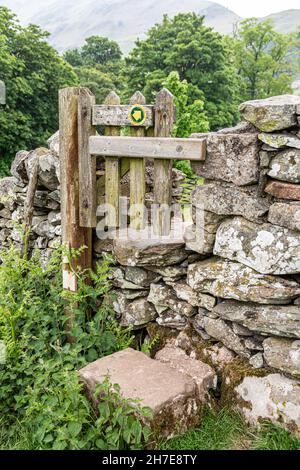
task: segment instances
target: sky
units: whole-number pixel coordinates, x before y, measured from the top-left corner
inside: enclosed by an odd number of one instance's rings
[[[300,0],[212,0],[230,9],[242,17],[263,17],[270,14],[290,9],[300,9]],[[55,0],[0,0],[0,5],[4,5],[8,6],[18,14],[20,18],[25,20],[37,12],[42,11],[45,6],[55,2]],[[60,0],[63,6],[64,0]]]
[[[293,9],[300,9],[300,0],[215,0],[216,2],[221,4],[232,10],[236,13],[242,17],[253,17],[251,16],[263,17],[273,13],[279,12],[284,10]]]

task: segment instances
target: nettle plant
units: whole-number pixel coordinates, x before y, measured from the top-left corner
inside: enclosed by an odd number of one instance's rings
[[[23,258],[16,248],[12,246],[9,250],[0,252],[0,340],[6,344],[6,363],[0,365],[0,415],[6,417],[1,420],[2,434],[4,429],[7,442],[13,440],[20,426],[30,438],[30,446],[35,449],[139,449],[149,437],[149,428],[144,423],[149,417],[149,410],[141,407],[139,403],[126,400],[121,396],[118,386],[111,384],[108,377],[96,391],[99,396],[98,404],[95,409],[84,395],[77,371],[91,361],[129,346],[133,340],[130,330],[120,328],[111,305],[111,287],[109,279],[111,259],[105,258],[98,264],[95,271],[78,273],[78,291],[72,294],[62,290],[61,264],[62,248],[57,249],[45,267],[41,267],[39,251],[35,251],[30,259]],[[77,340],[72,344],[67,342],[65,305],[70,305],[75,316],[70,334]],[[90,277],[92,283],[86,284],[86,276]],[[72,257],[78,256],[80,252],[73,252]]]

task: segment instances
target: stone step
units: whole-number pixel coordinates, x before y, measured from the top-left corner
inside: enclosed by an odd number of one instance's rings
[[[204,402],[208,400],[208,391],[216,388],[217,384],[217,376],[214,370],[207,364],[199,360],[189,357],[182,349],[169,345],[167,345],[156,354],[155,359],[166,364],[192,378],[197,387],[198,397],[201,402]]]
[[[149,407],[153,412],[153,418],[150,424],[152,429],[163,438],[169,438],[178,433],[184,432],[190,427],[197,425],[199,421],[200,407],[206,391],[214,380],[212,369],[199,361],[193,361],[189,364],[188,360],[179,354],[178,361],[187,368],[184,374],[184,367],[176,367],[166,360],[167,355],[161,355],[160,360],[151,359],[141,352],[128,348],[95,361],[80,370],[79,374],[85,385],[88,396],[91,398],[96,385],[101,383],[108,375],[111,382],[119,384],[122,395],[126,398],[141,399],[141,405]]]

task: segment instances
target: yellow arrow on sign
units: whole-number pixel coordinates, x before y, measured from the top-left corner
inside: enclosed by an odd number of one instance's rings
[[[141,110],[136,110],[135,112],[134,110],[133,117],[136,121],[137,121],[141,120],[142,116]]]

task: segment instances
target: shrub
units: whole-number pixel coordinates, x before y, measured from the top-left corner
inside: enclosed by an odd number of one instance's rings
[[[148,411],[135,402],[131,402],[121,397],[118,387],[110,384],[108,378],[96,392],[100,394],[98,410],[94,409],[83,393],[77,370],[95,359],[130,346],[132,339],[130,331],[121,329],[116,320],[111,305],[109,274],[111,260],[107,258],[97,265],[95,272],[78,272],[78,290],[75,294],[63,291],[61,271],[61,249],[56,250],[45,268],[41,267],[39,251],[35,251],[30,259],[23,259],[13,245],[7,252],[0,252],[2,263],[0,267],[0,340],[4,341],[7,349],[6,363],[0,366],[0,414],[6,418],[1,424],[5,429],[5,442],[13,442],[20,425],[31,446],[36,449],[107,449],[116,448],[125,449],[141,447],[143,440],[149,436],[149,428],[139,423],[148,415]],[[65,329],[66,317],[64,310],[67,303],[75,314],[71,335],[77,340],[72,344],[68,343]],[[86,284],[86,276],[91,277],[92,283]]]

